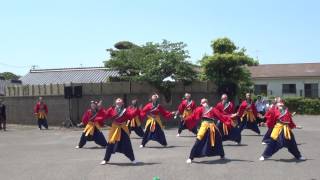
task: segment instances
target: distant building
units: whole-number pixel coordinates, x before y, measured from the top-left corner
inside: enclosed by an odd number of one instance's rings
[[[71,68],[49,69],[38,69],[32,70],[26,75],[20,78],[23,85],[43,85],[56,84],[77,83],[95,83],[106,82],[110,80],[110,78],[119,77],[118,71],[117,71],[102,67],[82,67],[80,68]]]
[[[248,67],[251,74],[252,79],[254,83],[254,94],[261,94],[271,96],[297,96],[314,98],[318,98],[320,93],[319,89],[320,79],[320,63],[302,63],[298,64],[266,64],[255,66]]]
[[[5,78],[1,77],[0,78],[0,96],[5,96],[6,87],[9,86],[16,85],[20,85],[21,83],[21,81],[17,80],[5,80]]]
[[[8,86],[9,81],[5,80],[3,80],[5,79],[0,77],[0,96],[4,96],[5,95],[5,91],[7,84]]]

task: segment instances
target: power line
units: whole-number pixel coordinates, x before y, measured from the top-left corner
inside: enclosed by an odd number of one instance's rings
[[[5,63],[0,62],[0,65],[3,66],[13,68],[29,68],[32,66],[25,66],[13,65]]]

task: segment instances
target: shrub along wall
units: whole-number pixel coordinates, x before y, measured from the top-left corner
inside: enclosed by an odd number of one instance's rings
[[[320,99],[312,99],[297,97],[286,97],[288,98],[284,98],[286,106],[289,108],[291,112],[295,111],[299,114],[310,114],[315,115],[320,114]]]
[[[320,98],[310,99],[311,98],[297,97],[283,97],[281,98],[285,100],[285,105],[289,108],[290,112],[295,112],[299,114],[314,115],[320,115]],[[270,97],[264,98],[267,99],[271,102],[275,97],[274,96]],[[257,96],[253,96],[254,101],[258,100],[257,99]]]

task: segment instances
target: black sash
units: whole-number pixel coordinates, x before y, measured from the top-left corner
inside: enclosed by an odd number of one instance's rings
[[[224,105],[224,110],[223,108],[224,112],[230,105],[231,104],[230,101],[226,104],[228,105]]]
[[[122,117],[126,111],[126,108],[124,108],[121,112],[116,115],[117,116],[113,118],[113,121],[118,119]]]
[[[96,117],[98,113],[96,112],[98,111],[94,111],[94,113],[91,109],[92,114],[90,118],[89,117],[89,121],[93,121]]]
[[[150,113],[158,109],[159,105],[158,103],[157,106],[153,107],[152,108],[148,113],[148,115],[153,117],[155,116]]]
[[[285,124],[289,124],[289,122],[284,122],[282,119],[288,112],[287,108],[284,112],[285,113],[281,113],[279,117],[279,120],[280,122]]]

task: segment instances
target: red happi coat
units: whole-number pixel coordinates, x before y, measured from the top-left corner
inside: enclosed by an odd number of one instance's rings
[[[138,107],[130,106],[127,108],[131,113],[132,113],[136,114],[135,118],[137,115],[139,119],[141,122],[142,117],[141,119],[141,111]],[[130,120],[132,119],[127,119]]]
[[[277,106],[275,105],[271,105],[273,106],[269,108],[266,112],[264,116],[266,120],[266,124],[269,129],[272,129],[276,123],[275,112],[277,110]]]
[[[224,103],[222,102],[224,101],[219,101],[221,102],[217,103],[215,107],[219,112],[224,114],[225,115],[230,115],[234,113],[235,107],[234,109],[234,104],[230,101],[229,101],[227,106],[225,107]]]
[[[194,121],[198,122],[199,121],[203,118],[215,119],[219,120],[223,123],[227,125],[229,128],[231,125],[231,116],[229,115],[225,115],[215,108],[213,107],[211,107],[209,111],[205,112],[206,108],[202,106],[198,106],[194,111],[191,116],[190,116],[185,120],[190,121]]]
[[[93,115],[94,117],[94,113],[91,108],[87,110],[83,115],[82,119],[82,123],[85,125],[87,125],[89,121],[92,121],[99,124],[101,126],[105,125],[104,124],[105,116],[105,110],[103,108],[99,110],[98,111],[94,118]]]
[[[257,117],[257,110],[255,106],[255,104],[251,99],[251,103],[249,105],[248,103],[245,99],[244,102],[243,100],[238,110],[238,114],[241,118],[242,117],[245,111],[251,109],[255,117]]]
[[[116,123],[119,124],[125,123],[128,120],[134,118],[137,114],[138,116],[138,111],[135,111],[129,108],[123,108],[119,115],[118,113],[115,106],[113,106],[105,110],[105,119],[111,120]]]
[[[267,124],[269,128],[273,128],[275,124],[279,121],[285,124],[289,124],[287,125],[292,129],[296,127],[296,126],[292,119],[292,116],[287,107],[284,114],[281,114],[280,110],[277,108],[273,108],[270,113],[271,115],[266,117],[267,121]]]
[[[191,102],[188,104],[187,100],[183,100],[178,107],[179,114],[183,114],[183,113],[186,109],[189,110],[193,111],[196,107],[195,103],[192,99]]]
[[[35,106],[34,109],[34,113],[39,113],[42,109],[44,111],[47,116],[48,113],[48,108],[46,104],[44,103],[41,105],[39,101]]]
[[[168,111],[165,109],[159,104],[155,107],[153,107],[153,103],[149,102],[151,103],[147,103],[140,112],[141,117],[144,118],[149,115],[154,116],[160,115],[162,116],[166,119],[170,119],[172,117],[172,113],[169,111]]]
[[[178,111],[180,115],[183,115],[184,111],[187,110],[193,112],[196,108],[195,102],[192,100],[188,104],[188,101],[187,100],[183,100],[178,107]],[[186,121],[185,119],[185,124],[188,129],[193,129],[197,124],[197,122],[195,121]]]

